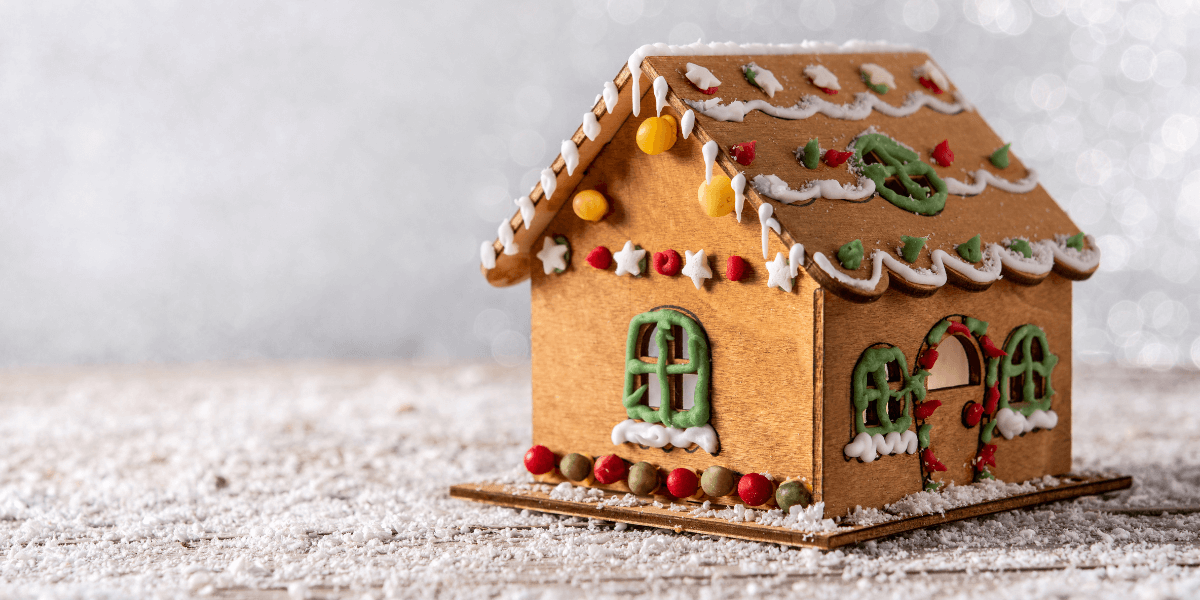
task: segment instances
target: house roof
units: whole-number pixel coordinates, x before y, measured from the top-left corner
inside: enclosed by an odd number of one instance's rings
[[[693,44],[686,46],[649,45],[638,49],[592,109],[602,134],[581,126],[543,178],[523,204],[534,226],[525,230],[521,211],[507,222],[525,242],[506,245],[505,223],[500,227],[500,239],[480,249],[488,280],[502,286],[528,277],[528,254],[537,238],[578,182],[577,177],[630,113],[637,114],[639,102],[620,102],[649,92],[681,113],[694,112],[696,136],[720,149],[714,161],[715,172],[744,176],[749,219],[759,214],[766,227],[777,219],[780,238],[802,259],[806,269],[823,287],[858,302],[876,299],[893,283],[908,294],[929,295],[948,282],[970,290],[984,290],[1001,277],[1036,285],[1053,271],[1071,279],[1086,279],[1098,267],[1099,253],[1090,237],[1071,239],[1079,231],[1013,151],[1005,168],[996,167],[989,158],[1004,143],[924,52],[905,47],[855,41],[841,46],[812,42],[794,45]],[[843,164],[825,160],[805,166],[803,149],[815,138],[821,157],[830,150],[855,153]],[[721,84],[709,95],[688,80],[689,63],[707,69]],[[855,239],[862,244],[864,258],[856,269],[838,259],[838,250]],[[749,166],[737,163],[729,153],[734,144],[756,141],[756,156]],[[904,189],[897,170],[912,174],[930,197],[920,202]],[[976,235],[981,239],[981,261],[968,262],[957,249]],[[944,167],[931,154],[944,139],[955,157]],[[916,255],[900,251],[904,238],[925,240]],[[743,72],[749,64],[761,87],[755,86]],[[568,158],[579,160],[567,177]],[[495,266],[487,269],[489,252],[496,260]],[[665,85],[645,85],[661,77]]]

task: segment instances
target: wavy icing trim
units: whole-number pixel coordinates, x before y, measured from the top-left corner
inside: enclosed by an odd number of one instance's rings
[[[1037,171],[1033,169],[1028,169],[1028,174],[1025,178],[1015,181],[1011,181],[998,177],[984,169],[980,169],[971,174],[974,180],[974,184],[967,184],[950,177],[944,177],[943,180],[946,184],[948,193],[962,196],[979,195],[989,185],[1010,193],[1027,193],[1033,190],[1039,183]]]
[[[844,448],[844,454],[850,458],[858,458],[867,463],[872,462],[880,455],[889,455],[901,453],[913,454],[917,451],[919,443],[916,433],[910,430],[902,432],[891,432],[886,435],[878,434],[872,435],[862,431],[848,444]]]
[[[752,185],[759,193],[786,204],[820,198],[851,200],[858,200],[871,197],[876,191],[875,182],[865,177],[860,177],[857,186],[844,186],[835,180],[812,180],[799,190],[792,190],[787,183],[775,175],[759,175],[755,176],[752,180]]]
[[[687,45],[671,45],[660,43],[643,45],[633,52],[627,60],[627,65],[632,77],[633,116],[639,116],[640,104],[637,100],[641,97],[640,91],[641,63],[647,56],[766,55],[836,53],[901,52],[916,50],[912,46],[882,42],[871,42],[859,40],[850,40],[843,44],[837,44],[828,42],[806,41],[796,44],[738,44],[733,42],[704,44],[698,41]]]
[[[1054,410],[1035,410],[1027,417],[1018,411],[1014,411],[1009,408],[1001,408],[996,415],[997,428],[1003,437],[1010,440],[1015,436],[1030,432],[1037,428],[1049,430],[1055,428],[1059,419]]]
[[[686,448],[694,444],[711,454],[715,455],[719,448],[718,436],[711,425],[707,425],[682,429],[665,427],[660,424],[628,419],[617,424],[611,432],[611,440],[615,446],[626,442],[658,448],[662,448],[669,444],[678,448]]]
[[[804,120],[819,113],[831,118],[854,121],[867,119],[874,110],[891,117],[908,117],[926,106],[944,114],[955,114],[974,109],[959,92],[955,91],[953,103],[943,101],[923,92],[911,92],[902,104],[893,106],[874,94],[862,92],[856,94],[854,102],[842,104],[831,102],[816,95],[808,95],[790,107],[777,106],[765,100],[735,101],[722,105],[720,97],[702,101],[685,99],[683,101],[698,112],[718,121],[741,122],[747,114],[757,109],[773,117],[789,120]]]

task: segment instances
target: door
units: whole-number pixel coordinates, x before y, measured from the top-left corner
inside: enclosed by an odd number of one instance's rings
[[[932,330],[923,345],[919,361],[929,374],[926,379],[926,403],[937,401],[942,403],[923,419],[918,420],[919,426],[928,425],[929,449],[945,471],[925,465],[926,482],[939,484],[967,485],[975,480],[974,460],[979,446],[979,428],[971,423],[970,407],[979,407],[984,398],[984,391],[981,382],[981,353],[970,329],[965,325],[962,317],[951,317],[942,321]],[[982,408],[974,408],[975,413],[981,412]],[[973,422],[978,425],[978,414]],[[920,410],[917,417],[925,416]]]

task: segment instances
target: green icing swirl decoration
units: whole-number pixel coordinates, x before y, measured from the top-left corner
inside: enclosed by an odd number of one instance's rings
[[[861,136],[855,140],[855,164],[861,167],[863,174],[875,183],[877,193],[896,206],[907,211],[926,216],[936,215],[943,210],[948,194],[946,184],[929,164],[922,161],[916,152],[901,145],[884,134],[870,133]],[[909,194],[901,195],[885,186],[885,180],[894,176]],[[913,176],[924,176],[934,190],[931,196],[923,186],[912,180]],[[866,164],[862,157],[873,151],[883,163]]]
[[[928,372],[922,369],[910,377],[907,367],[907,360],[902,350],[895,347],[869,348],[863,353],[855,367],[852,378],[852,398],[855,408],[855,423],[856,433],[881,434],[906,431],[913,423],[912,411],[913,401],[923,401],[926,395],[925,382]],[[891,390],[888,384],[887,363],[898,361],[903,381],[899,390]],[[864,421],[864,412],[872,402],[875,406],[880,425],[876,427],[867,426]],[[888,404],[893,399],[901,399],[904,405],[901,415],[894,422],[888,413]]]
[[[640,314],[631,319],[627,341],[625,380],[623,404],[629,418],[683,429],[705,425],[709,422],[711,409],[709,395],[711,372],[710,350],[704,331],[697,322],[680,312],[665,308]],[[693,408],[684,411],[675,411],[670,404],[671,392],[668,375],[697,374]],[[685,364],[668,364],[668,342],[674,339],[670,333],[672,326],[680,326],[687,334],[689,361]],[[655,363],[642,362],[638,350],[638,339],[642,325],[656,325],[654,342],[658,347],[659,355]],[[657,409],[639,403],[649,388],[646,384],[636,387],[638,375],[656,374],[660,386],[662,405]]]

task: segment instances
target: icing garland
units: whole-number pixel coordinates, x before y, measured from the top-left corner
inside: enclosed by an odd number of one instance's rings
[[[906,211],[928,216],[936,215],[944,209],[948,187],[931,166],[921,160],[918,154],[887,136],[877,133],[864,133],[851,143],[854,153],[854,164],[865,176],[873,181],[879,194],[894,205]],[[884,185],[886,178],[895,177],[910,195],[902,196]],[[935,192],[930,196],[926,188],[912,180],[911,176],[923,176]],[[866,164],[863,157],[869,153],[874,153],[883,163]]]
[[[792,190],[787,183],[775,175],[765,175],[759,174],[752,179],[752,184],[759,193],[786,204],[809,201],[819,198],[850,200],[869,199],[877,191],[877,184],[869,178],[860,177],[857,185],[844,186],[836,180],[812,180],[799,190]]]
[[[612,429],[611,440],[615,446],[627,442],[657,448],[662,448],[668,445],[679,448],[687,448],[694,444],[712,455],[716,455],[719,449],[719,441],[716,433],[711,425],[683,428],[665,427],[661,424],[628,419],[619,423]]]
[[[683,429],[703,426],[708,423],[710,415],[709,391],[711,368],[708,340],[698,323],[682,313],[671,309],[659,309],[635,316],[630,323],[627,344],[623,405],[629,418],[651,423],[660,423],[668,427]],[[669,375],[697,374],[692,408],[685,411],[675,411],[670,404],[671,393]],[[673,339],[670,332],[673,326],[681,327],[687,334],[688,362],[684,364],[668,364],[668,341]],[[639,335],[642,325],[655,324],[653,343],[657,345],[659,358],[653,363],[642,362],[638,350]],[[662,405],[657,409],[639,403],[649,387],[647,383],[635,388],[639,375],[656,374],[661,390]]]
[[[722,106],[720,97],[702,101],[686,99],[682,100],[698,112],[717,121],[741,122],[751,111],[758,110],[774,117],[789,120],[804,120],[819,113],[828,117],[843,120],[863,120],[869,117],[874,110],[890,117],[907,117],[926,107],[941,113],[951,115],[972,110],[972,106],[956,91],[954,102],[945,102],[923,92],[911,92],[901,105],[891,105],[879,97],[868,92],[859,92],[852,103],[838,104],[814,95],[805,96],[792,106],[786,107],[774,105],[764,100],[732,101]]]

